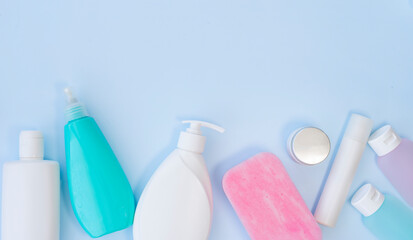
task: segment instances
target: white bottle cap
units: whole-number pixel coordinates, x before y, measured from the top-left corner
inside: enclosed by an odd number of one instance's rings
[[[223,128],[213,124],[205,122],[188,120],[189,121],[184,121],[181,123],[190,123],[190,127],[186,129],[186,132],[181,132],[178,143],[178,148],[184,150],[193,152],[198,153],[202,153],[204,150],[205,143],[206,139],[204,135],[202,137],[201,126],[211,128],[221,133],[225,132]]]
[[[374,122],[370,119],[361,115],[357,114],[352,114],[345,133],[344,137],[347,137],[364,144],[366,143],[371,132],[372,127]]]
[[[389,153],[399,146],[401,142],[401,138],[395,133],[393,129],[390,125],[387,125],[383,127],[374,132],[371,136],[368,143],[378,156],[383,156]]]
[[[371,184],[365,184],[356,192],[351,201],[351,204],[359,211],[365,216],[367,217],[371,215],[377,211],[380,208],[384,201],[384,195],[380,192]]]
[[[19,152],[20,160],[43,160],[44,154],[44,145],[43,136],[41,132],[42,131],[22,131],[20,132],[19,143]]]

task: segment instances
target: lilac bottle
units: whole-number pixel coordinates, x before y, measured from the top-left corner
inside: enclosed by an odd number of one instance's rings
[[[369,140],[369,144],[378,156],[378,166],[408,204],[413,207],[413,142],[407,139],[401,139],[394,131],[390,125],[386,125],[372,134]]]

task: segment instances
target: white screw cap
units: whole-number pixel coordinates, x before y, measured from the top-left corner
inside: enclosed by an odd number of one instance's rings
[[[289,138],[287,147],[291,157],[297,162],[303,164],[309,165],[313,165],[318,164],[324,161],[328,156],[330,152],[330,141],[327,135],[320,129],[313,127],[307,127],[296,130]]]
[[[351,204],[359,211],[365,216],[367,217],[371,215],[377,211],[380,208],[384,201],[384,195],[380,192],[371,184],[365,184],[356,192],[351,201]]]
[[[395,133],[393,129],[390,125],[386,125],[374,132],[369,139],[368,143],[378,156],[383,156],[389,153],[399,146],[401,142],[401,138]]]
[[[44,143],[43,136],[41,131],[22,131],[20,132],[19,141],[19,152],[20,160],[43,160],[44,156]]]

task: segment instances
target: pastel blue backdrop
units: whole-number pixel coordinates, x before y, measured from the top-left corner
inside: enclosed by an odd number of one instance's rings
[[[404,137],[413,138],[413,9],[408,0],[354,0],[342,1],[320,0],[311,1],[303,0],[228,0],[160,0],[120,1],[98,0],[0,0],[0,163],[17,159],[19,130],[38,129],[44,132],[46,158],[59,161],[62,173],[61,240],[82,240],[90,238],[82,229],[74,216],[68,194],[63,135],[65,101],[62,89],[69,84],[80,100],[84,102],[111,144],[132,186],[137,200],[153,171],[176,146],[179,131],[185,129],[180,120],[193,119],[207,120],[225,127],[227,131],[223,135],[206,129],[207,144],[204,156],[211,176],[215,204],[211,240],[250,239],[222,191],[221,179],[227,169],[261,151],[271,151],[279,156],[309,208],[313,211],[350,112],[361,113],[374,119],[376,128],[388,122]],[[324,163],[311,167],[299,165],[291,160],[286,151],[286,139],[293,130],[303,126],[321,127],[331,138],[333,153]],[[360,216],[347,201],[335,229],[322,227],[324,239],[344,240],[353,239],[375,239],[362,225]],[[383,192],[399,196],[376,166],[374,153],[367,147],[350,191],[351,195],[364,182],[372,182]],[[101,238],[105,240],[120,240],[133,239],[130,228]]]

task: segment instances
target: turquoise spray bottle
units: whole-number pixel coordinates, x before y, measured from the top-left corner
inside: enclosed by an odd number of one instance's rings
[[[132,225],[133,221],[135,206],[134,196],[129,183],[118,161],[106,139],[93,118],[89,117],[84,105],[79,102],[72,95],[70,90],[66,87],[65,92],[68,99],[68,104],[65,111],[65,116],[68,122],[65,127],[65,141],[66,159],[69,188],[72,206],[75,214],[82,227],[90,236],[96,238],[117,231],[124,229]]]

